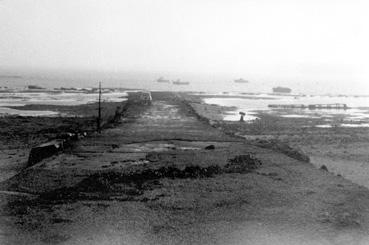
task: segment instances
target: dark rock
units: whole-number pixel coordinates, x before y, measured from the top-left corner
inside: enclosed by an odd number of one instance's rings
[[[205,147],[205,150],[214,150],[215,148],[215,146],[213,145],[209,145]]]
[[[328,168],[324,165],[323,164],[320,168],[321,170],[328,171]]]

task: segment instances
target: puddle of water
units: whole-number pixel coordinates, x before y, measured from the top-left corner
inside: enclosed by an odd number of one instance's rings
[[[345,97],[331,96],[275,96],[275,100],[265,99],[260,99],[261,94],[259,95],[248,95],[248,98],[236,98],[231,96],[224,98],[205,98],[203,102],[210,104],[214,104],[222,106],[230,106],[237,107],[237,110],[228,112],[231,115],[227,115],[224,120],[236,121],[240,118],[238,114],[241,110],[248,115],[252,114],[256,111],[263,111],[267,113],[273,113],[280,114],[281,112],[289,114],[282,115],[282,117],[293,118],[312,118],[339,117],[354,121],[365,120],[369,120],[369,111],[363,107],[369,107],[369,97],[361,97],[349,96]],[[336,103],[346,103],[351,108],[346,110],[340,109],[318,109],[314,110],[304,109],[292,109],[286,110],[276,109],[272,109],[267,106],[270,104],[302,104],[306,105],[313,104],[333,104]],[[252,120],[257,117],[253,116],[245,120]],[[353,108],[355,107],[361,107],[363,108]],[[255,98],[249,98],[250,96]]]
[[[332,125],[327,124],[325,125],[315,125],[315,127],[322,128],[332,128]]]
[[[345,123],[340,124],[336,125],[339,127],[349,127],[354,128],[365,127],[369,127],[369,123],[353,124]],[[315,127],[322,128],[330,128],[334,127],[330,124],[324,124],[322,125],[315,125]]]
[[[316,117],[312,117],[308,115],[294,114],[290,114],[288,115],[282,115],[282,117],[289,118],[318,118]]]
[[[240,116],[237,111],[237,113],[229,114],[225,116],[224,116],[223,120],[228,121],[238,121],[240,120]],[[244,117],[244,121],[251,121],[256,119],[259,117],[254,116],[251,114],[246,114]]]
[[[53,111],[42,111],[24,110],[19,110],[7,108],[1,108],[0,106],[0,118],[2,115],[2,117],[10,115],[29,116],[56,116],[61,115],[57,112]]]
[[[346,124],[342,124],[339,126],[344,127],[369,127],[369,123],[355,124],[350,124],[344,123]]]

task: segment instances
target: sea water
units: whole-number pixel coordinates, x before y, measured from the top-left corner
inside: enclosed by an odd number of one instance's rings
[[[58,112],[50,111],[21,110],[21,108],[18,110],[14,108],[9,108],[9,106],[14,107],[20,107],[26,105],[33,104],[56,105],[78,105],[96,102],[98,101],[98,93],[72,92],[61,92],[57,93],[53,92],[12,92],[10,93],[0,93],[0,116],[10,115],[31,116],[54,116],[59,115]],[[102,100],[106,102],[117,102],[126,100],[127,92],[122,91],[116,92],[106,93],[102,94]]]
[[[110,87],[119,88],[121,92],[125,89],[142,89],[154,91],[186,91],[199,92],[215,97],[205,99],[206,103],[237,107],[236,111],[232,111],[223,119],[228,120],[239,120],[238,111],[246,112],[245,120],[252,120],[256,118],[256,111],[262,110],[267,112],[274,113],[267,105],[272,104],[319,104],[344,103],[352,109],[345,110],[297,110],[296,113],[285,114],[284,117],[316,117],[343,114],[350,120],[359,121],[368,117],[367,110],[361,107],[369,107],[369,97],[361,96],[350,96],[308,95],[308,90],[296,83],[296,87],[292,86],[294,96],[278,96],[270,93],[272,87],[283,83],[272,82],[261,79],[250,79],[250,83],[234,83],[232,77],[225,75],[204,75],[184,73],[172,73],[138,72],[73,72],[68,71],[46,72],[26,72],[8,71],[5,73],[0,71],[0,91],[9,88],[23,89],[29,85],[37,85],[50,89],[63,87],[84,88],[98,87],[100,81],[104,88]],[[12,94],[0,93],[0,113],[20,114],[24,112],[8,108],[3,109],[7,106],[19,106],[30,104],[74,105],[94,102],[98,99],[98,94],[80,93],[30,93]],[[159,83],[155,81],[159,76],[171,80],[180,79],[184,81],[189,81],[190,85],[174,85],[170,83]],[[105,94],[104,99],[109,100],[123,100],[124,94]],[[226,98],[218,98],[219,94]],[[235,95],[239,97],[245,98],[234,98]],[[46,112],[39,112],[43,115]]]

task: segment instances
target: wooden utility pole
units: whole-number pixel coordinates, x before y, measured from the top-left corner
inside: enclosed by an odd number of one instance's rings
[[[102,96],[101,89],[101,82],[99,82],[99,93],[98,108],[98,114],[97,125],[97,129],[100,134],[101,131],[101,94]]]

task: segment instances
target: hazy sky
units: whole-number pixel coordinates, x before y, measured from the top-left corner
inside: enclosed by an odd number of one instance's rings
[[[351,0],[111,0],[107,1],[81,0],[0,0],[0,67],[84,69],[112,70],[119,71],[131,70],[185,72],[224,73],[237,76],[267,79],[279,79],[333,83],[336,80],[348,88],[353,85],[360,90],[369,88],[366,84],[369,78],[369,1]]]

